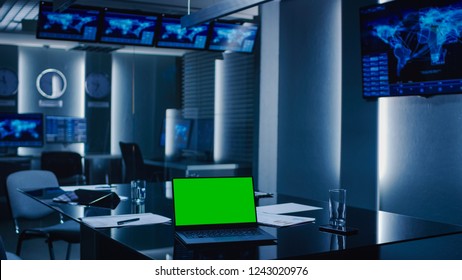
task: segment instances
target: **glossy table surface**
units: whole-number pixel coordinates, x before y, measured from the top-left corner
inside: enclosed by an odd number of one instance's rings
[[[218,246],[186,247],[174,237],[174,230],[172,224],[156,224],[104,229],[93,229],[83,225],[86,231],[96,235],[98,240],[104,240],[104,246],[95,246],[98,241],[82,239],[82,248],[91,246],[98,253],[90,258],[117,259],[135,258],[160,259],[325,259],[373,259],[380,258],[380,247],[389,245],[462,233],[462,227],[454,225],[422,220],[417,218],[380,211],[374,211],[351,207],[347,207],[347,225],[358,229],[358,233],[346,236],[319,231],[319,226],[328,223],[328,203],[281,195],[274,195],[273,197],[257,198],[257,205],[270,205],[280,203],[293,202],[322,208],[322,209],[288,214],[316,218],[315,222],[286,227],[277,227],[260,226],[265,230],[277,237],[277,243],[268,245],[248,245],[240,243],[231,245]],[[73,205],[53,202],[52,198],[59,193],[51,191],[27,192],[28,195],[72,219],[81,222],[80,218],[89,216],[114,215],[148,212],[173,218],[171,182],[149,184],[145,204],[138,204],[130,200],[130,187],[126,185],[111,185],[110,190],[120,196],[121,200],[114,209],[81,205]],[[111,245],[117,245],[119,250],[107,250]],[[95,189],[103,190],[102,186],[96,186]],[[62,190],[73,190],[63,186]]]

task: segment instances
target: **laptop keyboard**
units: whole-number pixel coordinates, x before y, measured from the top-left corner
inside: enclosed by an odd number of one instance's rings
[[[186,237],[191,238],[199,238],[228,237],[232,237],[259,235],[262,233],[256,228],[241,228],[239,229],[225,229],[203,230],[197,230],[187,231],[183,232]]]

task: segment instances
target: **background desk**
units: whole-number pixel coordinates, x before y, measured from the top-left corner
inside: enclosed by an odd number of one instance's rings
[[[145,164],[148,165],[165,168],[165,179],[170,180],[175,177],[206,177],[229,176],[251,176],[251,163],[217,163],[201,161],[191,160],[168,161],[158,160],[144,160]]]
[[[428,248],[434,248],[433,243],[440,247],[442,240],[451,241],[444,250],[449,250],[446,256],[458,258],[462,249],[462,243],[452,243],[453,237],[460,241],[462,233],[462,227],[454,225],[439,223],[381,211],[373,211],[356,208],[348,208],[348,225],[359,229],[359,233],[351,236],[342,236],[319,231],[319,225],[328,223],[328,212],[326,203],[286,196],[278,195],[271,198],[262,198],[258,200],[259,205],[293,202],[322,207],[324,209],[297,213],[296,215],[315,217],[317,222],[295,226],[279,228],[262,227],[277,238],[277,244],[261,246],[245,244],[222,246],[187,248],[174,238],[173,226],[164,224],[136,226],[106,229],[94,229],[82,224],[81,259],[88,259],[379,259],[384,257],[384,247],[387,258],[393,258],[393,249],[425,241]],[[149,185],[146,202],[142,207],[128,200],[121,201],[114,210],[95,207],[76,206],[54,203],[48,198],[36,196],[36,199],[75,220],[85,216],[126,214],[141,211],[150,212],[172,218],[172,205],[170,184],[158,183]],[[122,196],[130,196],[129,185],[119,185],[113,190]],[[412,257],[416,259],[429,257],[426,255],[419,254]]]

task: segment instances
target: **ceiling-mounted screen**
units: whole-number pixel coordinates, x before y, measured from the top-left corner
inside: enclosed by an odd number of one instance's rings
[[[215,22],[213,25],[212,32],[209,44],[209,49],[219,51],[229,51],[251,53],[253,50],[256,43],[257,38],[258,26],[253,24],[246,23],[241,25],[239,24],[219,22]]]
[[[360,8],[363,91],[363,97],[370,97],[416,95],[429,96],[462,92],[462,69],[461,65],[462,57],[462,0],[439,0],[401,1],[397,0],[383,4]]]
[[[190,49],[205,49],[207,41],[209,30],[209,25],[208,23],[188,28],[184,28],[181,26],[181,22],[179,18],[168,16],[163,16],[161,20],[161,27],[159,35],[157,41],[156,46],[159,47],[177,48]]]
[[[100,42],[130,45],[149,46],[153,46],[154,44],[155,33],[158,19],[158,16],[153,14],[134,13],[130,13],[118,11],[105,10],[103,16],[103,22],[100,40]]]
[[[61,12],[57,12],[53,11],[52,3],[46,2],[41,2],[39,12],[37,24],[37,30],[36,37],[42,39],[67,40],[89,42],[96,42],[98,34],[98,30],[100,19],[101,11],[97,8],[78,6],[72,6]]]
[[[43,146],[43,115],[39,113],[35,114],[0,113],[0,147],[38,147]]]

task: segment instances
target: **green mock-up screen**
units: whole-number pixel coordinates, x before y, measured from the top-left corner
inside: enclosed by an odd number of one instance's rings
[[[256,215],[252,177],[228,177],[226,178],[177,178],[173,179],[173,193],[175,213],[175,222],[176,226],[204,225],[217,224],[245,223],[256,222]]]

